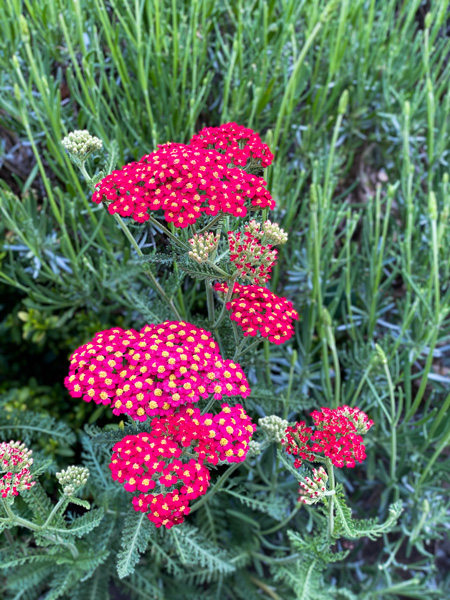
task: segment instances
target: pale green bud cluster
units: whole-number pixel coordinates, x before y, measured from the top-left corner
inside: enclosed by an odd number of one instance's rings
[[[188,240],[192,248],[192,250],[188,253],[190,258],[201,264],[207,260],[210,254],[216,250],[218,246],[220,238],[220,231],[216,234],[209,232],[204,234],[195,234],[194,237]]]
[[[314,504],[322,499],[326,494],[326,486],[328,479],[328,474],[322,466],[317,469],[313,468],[312,471],[313,478],[305,477],[304,481],[300,482],[300,494],[299,501],[309,505]]]
[[[89,471],[87,468],[78,466],[71,466],[66,469],[56,473],[56,476],[61,486],[62,486],[64,495],[71,496],[79,489],[85,485],[89,476]]]
[[[249,443],[248,448],[248,452],[247,457],[252,458],[250,457],[255,457],[261,454],[261,443],[256,441],[251,440]]]
[[[261,224],[255,220],[251,220],[245,227],[245,231],[260,240],[263,245],[269,244],[272,245],[280,245],[286,243],[288,239],[288,235],[277,223],[273,223],[269,220],[268,220]]]
[[[92,153],[101,149],[103,145],[102,141],[98,138],[92,135],[86,130],[77,130],[70,133],[63,139],[61,143],[68,153],[82,161],[86,160]]]
[[[269,441],[279,443],[281,442],[285,435],[285,431],[289,425],[288,421],[285,420],[275,415],[271,415],[259,419],[258,423],[260,428],[264,431],[267,436]]]

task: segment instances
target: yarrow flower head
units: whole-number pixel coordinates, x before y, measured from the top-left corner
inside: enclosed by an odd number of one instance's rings
[[[217,127],[208,127],[203,129],[193,137],[188,144],[196,148],[211,148],[222,154],[225,158],[227,163],[242,167],[252,163],[262,168],[268,167],[273,162],[273,155],[267,145],[262,142],[259,135],[251,129],[240,126],[235,123],[227,123]]]
[[[191,258],[200,264],[206,261],[210,255],[217,249],[220,239],[220,231],[216,234],[210,232],[205,234],[195,234],[192,238],[188,240],[192,248],[192,250],[188,253]]]
[[[101,140],[97,137],[93,136],[86,130],[76,130],[76,131],[69,133],[68,136],[64,137],[61,143],[68,153],[81,161],[85,161],[92,153],[101,149],[103,145]]]
[[[285,431],[289,425],[288,421],[285,420],[275,415],[271,415],[259,419],[258,422],[259,427],[264,431],[269,441],[273,442],[280,443],[284,437]]]
[[[312,471],[313,478],[305,477],[304,481],[300,482],[300,490],[299,502],[310,505],[314,504],[322,499],[326,494],[327,489],[326,485],[328,480],[328,475],[324,468],[320,466],[318,469],[313,468]]]
[[[11,441],[8,443],[4,442],[0,443],[0,473],[6,473],[0,479],[0,493],[3,498],[11,498],[18,495],[21,492],[29,489],[36,483],[29,469],[33,462],[31,457],[32,451],[25,447],[23,443],[16,441]]]
[[[286,243],[288,239],[288,235],[277,223],[273,223],[269,220],[267,220],[262,224],[253,219],[245,227],[245,232],[247,232],[262,242],[262,244],[280,245]]]
[[[79,489],[85,485],[89,476],[89,471],[87,468],[78,466],[69,466],[68,468],[56,473],[56,477],[63,490],[63,494],[67,496],[73,496]]]
[[[243,461],[247,455],[250,439],[256,427],[240,405],[233,407],[223,403],[221,412],[214,416],[208,413],[201,415],[199,408],[185,407],[164,416],[154,418],[150,425],[150,432],[127,436],[114,445],[110,467],[113,479],[123,483],[126,491],[133,492],[137,491],[141,494],[133,498],[133,505],[136,510],[148,513],[148,518],[158,527],[163,526],[169,528],[182,522],[189,511],[189,502],[206,492],[209,485],[210,475],[205,461],[216,465],[220,459],[230,463]]]
[[[227,310],[231,310],[230,318],[242,327],[244,336],[255,336],[259,333],[263,337],[276,344],[281,344],[291,338],[294,332],[293,321],[299,319],[298,314],[293,307],[292,303],[285,298],[277,296],[266,288],[253,285],[242,285],[235,282],[233,292],[233,298],[226,306]],[[217,283],[214,289],[219,292],[228,292],[227,283]]]
[[[147,325],[140,331],[115,328],[97,333],[93,340],[77,349],[71,357],[70,371],[64,382],[72,397],[80,397],[87,401],[93,401],[98,404],[111,405],[115,415],[126,414],[139,421],[145,421],[147,416],[161,415],[178,406],[195,403],[201,398],[206,398],[212,394],[218,401],[224,396],[240,396],[244,398],[251,394],[248,382],[239,364],[221,357],[218,346],[209,332],[182,321],[168,322],[157,325]]]
[[[170,143],[161,146],[154,152],[113,172],[98,183],[92,199],[95,203],[106,202],[110,213],[132,218],[140,223],[149,219],[148,211],[163,210],[166,221],[173,223],[175,227],[184,228],[195,223],[203,214],[214,216],[221,212],[238,217],[246,217],[247,211],[268,207],[273,209],[275,205],[263,179],[236,168],[229,168],[225,158],[213,150],[198,149],[181,144]]]
[[[266,283],[269,279],[272,268],[276,261],[277,255],[277,249],[272,249],[272,245],[263,246],[259,243],[258,239],[248,232],[242,233],[229,231],[228,237],[230,256],[230,260],[239,273],[240,277],[249,280],[252,284]]]
[[[288,427],[283,441],[286,451],[296,457],[294,464],[298,468],[304,460],[312,462],[329,459],[335,467],[355,467],[356,462],[362,463],[366,456],[363,439],[358,432],[358,423],[362,423],[366,433],[374,423],[361,411],[344,406],[336,409],[322,408],[311,413],[315,427],[314,431],[303,422],[296,423],[293,427]]]

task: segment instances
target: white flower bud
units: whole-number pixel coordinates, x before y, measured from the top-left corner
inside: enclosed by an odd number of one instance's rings
[[[249,458],[258,456],[261,452],[261,445],[259,442],[251,440],[249,443],[247,457]]]
[[[83,161],[87,159],[92,153],[101,149],[103,145],[102,141],[98,138],[92,135],[86,130],[78,130],[68,134],[61,142],[63,146],[69,154]]]
[[[191,258],[200,264],[206,261],[211,253],[215,251],[218,246],[220,238],[220,231],[216,234],[209,232],[205,234],[195,234],[194,237],[188,240],[192,248],[192,250],[188,253]]]
[[[271,415],[259,419],[258,424],[261,429],[265,432],[270,442],[280,443],[284,437],[286,428],[289,426],[289,422],[275,415]]]
[[[62,486],[64,495],[71,496],[79,489],[85,485],[89,476],[89,471],[87,468],[78,466],[71,466],[60,472],[56,473],[56,476],[61,486]]]

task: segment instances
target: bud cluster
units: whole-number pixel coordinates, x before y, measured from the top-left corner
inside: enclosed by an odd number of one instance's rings
[[[70,133],[61,142],[63,146],[69,154],[83,161],[87,159],[92,153],[101,149],[103,145],[100,139],[92,135],[86,130],[77,130]]]
[[[300,491],[299,502],[310,505],[315,503],[322,499],[326,494],[326,486],[328,479],[328,474],[322,466],[317,469],[313,468],[312,470],[313,478],[305,477],[304,481],[300,482]]]
[[[249,233],[254,237],[260,240],[262,244],[280,245],[286,243],[288,239],[288,234],[280,227],[278,223],[273,223],[269,220],[267,220],[262,224],[253,219],[245,227],[245,232]]]
[[[270,273],[277,257],[277,250],[272,248],[270,244],[266,246],[261,245],[256,237],[247,231],[243,234],[240,232],[233,232],[229,231],[228,236],[230,255],[230,259],[242,278],[248,280],[253,284],[258,284],[267,282],[270,277]]]
[[[25,447],[24,443],[12,441],[8,443],[4,442],[0,443],[0,472],[6,473],[0,480],[0,493],[3,498],[17,496],[20,492],[31,488],[35,483],[32,479],[32,475],[29,470],[34,460],[31,457],[32,451]]]
[[[62,486],[64,495],[71,496],[78,490],[85,485],[89,476],[89,471],[87,468],[78,466],[69,466],[68,468],[57,473],[56,476],[61,486]]]
[[[250,440],[250,441],[248,445],[248,450],[247,457],[252,458],[250,457],[255,457],[261,454],[261,443],[253,440]]]
[[[192,250],[188,253],[190,258],[201,264],[207,260],[210,254],[216,250],[218,246],[220,238],[220,231],[216,234],[209,232],[205,234],[195,234],[194,237],[188,240],[192,248]]]
[[[270,442],[280,443],[283,438],[284,438],[285,432],[289,424],[287,421],[275,415],[271,415],[259,419],[258,423],[261,428],[266,434]]]

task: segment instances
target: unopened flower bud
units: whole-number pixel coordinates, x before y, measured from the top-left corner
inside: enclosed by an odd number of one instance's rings
[[[300,483],[299,493],[300,491],[299,502],[310,505],[314,504],[322,499],[326,494],[327,490],[326,486],[328,479],[328,474],[322,466],[317,469],[313,468],[312,471],[312,478],[306,477]]]
[[[93,153],[101,149],[103,145],[100,139],[92,135],[86,130],[78,130],[68,134],[61,142],[63,146],[69,154],[78,159],[84,161]]]
[[[289,425],[288,421],[285,420],[275,415],[271,415],[259,419],[258,423],[260,428],[264,431],[270,441],[273,442],[280,443],[284,437],[286,429]]]
[[[71,466],[66,469],[55,474],[63,490],[64,495],[71,496],[82,487],[85,485],[89,476],[89,471],[87,468],[78,466]]]
[[[247,457],[250,457],[249,458],[258,456],[261,452],[261,445],[259,442],[251,440],[249,443]]]
[[[207,260],[210,254],[216,250],[218,246],[220,238],[220,231],[216,234],[209,232],[205,234],[195,234],[194,237],[188,240],[192,248],[192,250],[188,253],[190,258],[201,264]]]
[[[286,243],[288,239],[288,234],[280,227],[278,223],[272,223],[269,219],[263,223],[263,227],[264,235],[262,242],[263,244],[268,243],[274,245],[281,245]]]

